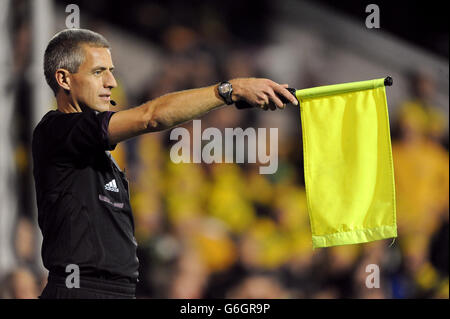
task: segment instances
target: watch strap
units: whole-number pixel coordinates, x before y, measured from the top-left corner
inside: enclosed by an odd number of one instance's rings
[[[224,81],[220,83],[218,87],[218,91],[219,95],[220,95],[227,105],[230,105],[234,103],[232,99],[232,95],[233,89],[231,83],[227,81]],[[230,89],[229,91],[225,93],[221,92],[220,87],[224,84],[228,84],[230,85]]]

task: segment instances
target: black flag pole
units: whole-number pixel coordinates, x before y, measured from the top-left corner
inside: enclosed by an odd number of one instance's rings
[[[248,103],[244,101],[239,101],[235,103],[236,108],[239,109],[243,109],[252,108],[252,106]],[[391,76],[387,76],[384,80],[384,85],[387,86],[392,86],[393,82],[393,80]],[[284,97],[285,96],[278,95],[278,96],[281,100],[281,101],[287,105],[295,106],[294,104],[290,103],[291,102]],[[295,97],[296,97],[296,93],[297,89],[295,88],[287,88],[288,91]]]
[[[387,86],[392,86],[393,82],[393,80],[391,76],[387,76],[384,81],[384,85]]]

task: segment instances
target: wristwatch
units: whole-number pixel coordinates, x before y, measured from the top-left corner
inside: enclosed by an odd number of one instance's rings
[[[224,81],[220,83],[218,87],[218,93],[223,100],[224,100],[227,105],[233,104],[232,95],[233,89],[231,83],[227,81]]]

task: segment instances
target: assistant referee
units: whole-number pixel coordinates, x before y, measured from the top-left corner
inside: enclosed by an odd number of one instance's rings
[[[202,115],[225,104],[243,101],[266,110],[284,107],[281,97],[297,105],[297,101],[284,86],[267,79],[245,78],[226,81],[207,87],[172,93],[147,102],[139,106],[116,112],[109,111],[111,91],[117,85],[113,73],[114,68],[108,41],[100,34],[84,29],[68,29],[57,33],[49,42],[44,55],[44,71],[46,80],[56,96],[57,109],[46,113],[34,130],[32,144],[33,167],[38,209],[38,223],[43,235],[42,256],[44,265],[49,271],[48,283],[39,298],[135,298],[135,287],[138,280],[138,269],[139,263],[136,253],[137,244],[134,235],[134,222],[130,204],[127,178],[115,162],[109,151],[114,149],[118,143],[141,134],[165,130]],[[79,287],[67,286],[67,266],[79,268]]]

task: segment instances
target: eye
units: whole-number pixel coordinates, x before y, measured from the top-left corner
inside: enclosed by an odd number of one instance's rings
[[[101,70],[97,70],[95,71],[94,72],[95,75],[100,75],[102,71]]]

